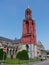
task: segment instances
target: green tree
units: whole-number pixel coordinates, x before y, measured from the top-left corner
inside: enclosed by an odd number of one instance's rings
[[[7,57],[7,56],[6,52],[3,52],[4,58],[5,61]]]
[[[3,49],[0,49],[0,60],[3,60]]]
[[[28,55],[28,51],[27,50],[24,50],[20,51],[17,53],[16,58],[23,60],[28,60],[29,59]]]

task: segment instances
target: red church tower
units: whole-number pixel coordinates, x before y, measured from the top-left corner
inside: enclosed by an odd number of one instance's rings
[[[22,41],[21,39],[22,44],[32,44],[36,45],[36,31],[35,22],[32,18],[32,12],[29,7],[28,7],[25,12],[25,19],[23,21],[23,26],[22,37]]]

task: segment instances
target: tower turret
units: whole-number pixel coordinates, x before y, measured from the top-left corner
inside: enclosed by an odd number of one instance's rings
[[[26,20],[31,19],[32,19],[32,12],[29,7],[30,6],[28,6],[25,12],[25,19],[28,19]]]

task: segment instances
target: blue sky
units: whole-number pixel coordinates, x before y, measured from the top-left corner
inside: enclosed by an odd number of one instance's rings
[[[16,37],[17,38],[21,38],[22,34],[22,23],[25,16],[25,11],[28,5],[29,5],[31,10],[32,10],[32,18],[35,19],[36,25],[36,31],[37,41],[40,40],[43,44],[45,47],[45,49],[49,49],[49,0],[0,0],[0,36],[6,37],[12,39],[14,39]]]

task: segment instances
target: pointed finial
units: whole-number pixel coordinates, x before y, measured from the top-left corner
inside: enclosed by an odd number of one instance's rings
[[[28,8],[31,8],[29,6],[28,4]]]

